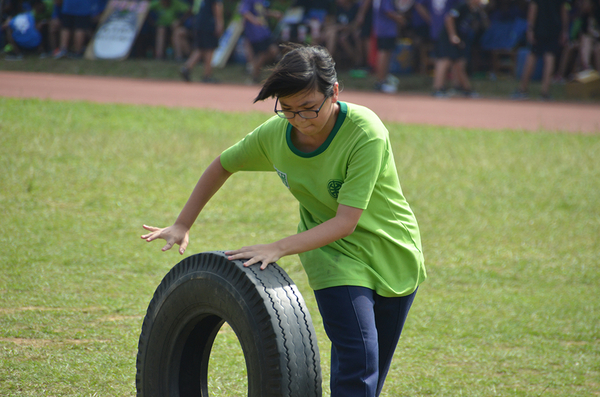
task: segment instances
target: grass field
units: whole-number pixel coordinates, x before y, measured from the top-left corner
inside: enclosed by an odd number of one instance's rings
[[[403,188],[420,222],[429,278],[422,286],[409,317],[384,392],[384,396],[600,396],[600,137],[558,133],[472,130],[388,124]],[[2,217],[0,260],[0,396],[134,396],[135,361],[138,337],[145,310],[162,277],[182,258],[174,252],[160,253],[161,243],[147,244],[139,238],[142,223],[160,226],[172,223],[203,169],[223,150],[265,119],[263,114],[227,114],[205,110],[6,99],[0,97],[0,213]],[[188,253],[234,248],[246,244],[271,241],[296,231],[297,205],[273,173],[234,175],[208,206],[194,228]],[[243,364],[235,336],[226,328],[218,338],[210,391],[219,396],[243,396]],[[320,345],[324,382],[328,381],[329,349],[312,293],[296,256],[278,262],[297,283],[313,315]]]

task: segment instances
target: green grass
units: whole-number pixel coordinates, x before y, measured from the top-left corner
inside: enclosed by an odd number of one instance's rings
[[[32,55],[19,62],[0,60],[0,70],[9,71],[41,72],[49,73],[139,78],[165,80],[180,80],[179,69],[182,65],[171,61],[159,61],[138,58],[121,61],[61,60],[43,59]],[[486,98],[500,98],[507,99],[515,89],[518,81],[511,75],[501,74],[493,81],[487,78],[485,73],[479,72],[472,76],[473,88]],[[432,85],[432,78],[426,75],[412,74],[404,74],[398,76],[400,80],[399,93],[411,93],[430,94]],[[249,79],[244,66],[230,62],[224,69],[215,69],[214,74],[216,78],[223,82],[238,84],[245,84]],[[353,77],[348,70],[340,70],[338,76],[342,86],[347,89],[371,91],[375,82],[375,75],[369,75],[363,78]],[[551,85],[551,93],[556,100],[571,100],[566,97],[564,85]],[[540,83],[534,80],[530,85],[531,98],[537,98],[540,90]],[[201,76],[201,65],[193,71],[193,81],[199,81]]]
[[[468,130],[388,123],[403,189],[419,220],[430,278],[422,285],[409,318],[384,390],[384,396],[600,396],[600,196],[600,136],[537,132]],[[160,253],[160,243],[148,244],[139,239],[142,223],[165,226],[174,220],[203,169],[223,150],[265,119],[262,113],[239,114],[190,109],[59,102],[0,98],[0,213],[0,396],[134,396],[135,356],[143,316],[154,291],[167,271],[182,258],[174,252]],[[296,231],[297,205],[272,173],[247,173],[233,176],[208,205],[193,230],[188,254],[274,240]],[[239,347],[230,330],[224,329],[217,340],[211,388],[215,395],[238,396],[244,392]],[[321,352],[326,391],[329,371],[329,349],[314,299],[296,256],[279,261],[301,290],[313,315]]]

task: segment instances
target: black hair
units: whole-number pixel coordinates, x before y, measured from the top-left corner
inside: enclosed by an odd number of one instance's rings
[[[286,53],[273,69],[270,75],[264,83],[254,102],[273,97],[285,97],[309,90],[316,89],[327,97],[333,95],[334,86],[337,81],[337,74],[335,68],[335,61],[324,47],[295,44],[287,44],[283,46]]]

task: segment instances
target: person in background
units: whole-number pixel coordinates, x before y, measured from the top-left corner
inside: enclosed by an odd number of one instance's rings
[[[322,35],[324,26],[333,15],[334,11],[334,0],[295,0],[293,7],[302,7],[304,10],[304,16],[301,24],[299,27],[298,42],[302,43],[323,44],[324,38]]]
[[[183,22],[188,17],[191,12],[190,6],[186,3],[180,0],[155,0],[150,3],[150,10],[153,16],[156,29],[155,50],[155,59],[159,60],[164,59],[167,40],[169,37],[173,48],[174,56],[176,60],[183,60],[183,41],[187,35],[187,31],[184,26]]]
[[[360,67],[363,58],[360,34],[360,27],[357,23],[357,15],[359,11],[359,4],[353,0],[336,0],[335,16],[335,20],[325,25],[323,29],[323,40],[327,49],[333,58],[337,60],[342,59],[348,62],[347,67]]]
[[[60,59],[68,56],[74,58],[83,58],[87,35],[91,27],[92,0],[63,0],[61,12],[61,23],[60,48],[58,52],[54,55],[54,59]],[[74,52],[70,53],[68,52],[71,42],[71,38],[73,38],[72,48]]]
[[[436,46],[436,59],[434,72],[433,93],[435,97],[446,97],[445,81],[449,69],[451,68],[459,91],[463,96],[474,98],[479,96],[473,90],[467,72],[467,66],[475,36],[478,32],[487,26],[487,17],[480,0],[467,0],[466,4],[462,3],[450,9],[445,18],[445,28],[441,31]]]
[[[535,68],[538,57],[543,57],[544,65],[542,78],[541,95],[542,100],[550,100],[550,89],[555,59],[560,50],[560,47],[568,42],[569,15],[568,0],[530,0],[527,17],[528,23],[527,38],[531,51],[527,57],[522,75],[517,90],[512,94],[512,99],[526,99],[528,95],[528,88],[530,80]]]
[[[391,59],[392,52],[395,48],[398,35],[398,25],[406,25],[406,18],[396,8],[393,0],[373,0],[373,24],[377,41],[377,60],[375,76],[376,77],[375,90],[385,92],[396,92],[396,87],[388,83],[387,80]]]
[[[359,9],[356,20],[357,29],[360,29],[360,50],[362,57],[359,67],[362,68],[369,68],[369,53],[373,22],[373,13],[372,0],[361,0]]]
[[[450,9],[459,4],[459,0],[417,0],[414,5],[415,10],[429,27],[429,38],[434,44],[438,39],[440,34],[445,28],[445,20],[446,14]]]
[[[21,12],[14,16],[7,19],[1,27],[6,34],[6,38],[9,46],[5,56],[5,60],[19,60],[23,59],[23,52],[27,51],[31,52],[39,50],[42,40],[41,35],[36,26],[35,19],[35,13],[43,13],[46,5],[40,0],[34,0],[32,3],[32,9],[26,12]],[[18,5],[16,10],[23,10]]]
[[[48,38],[49,46],[52,56],[56,56],[60,50],[60,36],[62,28],[61,24],[62,12],[62,0],[54,0],[53,5],[51,17],[48,26]]]
[[[445,18],[448,11],[456,5],[458,5],[460,0],[416,0],[414,4],[414,9],[422,21],[427,25],[429,32],[428,37],[428,41],[433,47],[435,49],[441,33],[445,28]],[[434,57],[437,57],[437,55],[434,50]]]
[[[600,70],[600,0],[582,0],[582,11],[579,39],[581,70],[589,70],[593,69]]]
[[[50,26],[54,5],[53,0],[42,0],[43,7],[41,6],[36,6],[37,0],[31,2],[34,13],[36,28],[41,33],[40,55],[40,59],[47,58],[52,55],[52,49],[50,42]]]
[[[222,0],[195,0],[192,11],[194,15],[193,32],[193,50],[190,56],[180,70],[180,73],[184,81],[191,82],[191,71],[200,60],[204,59],[204,72],[202,82],[217,82],[212,75],[212,66],[211,64],[214,51],[218,46],[219,37],[223,34],[224,28],[223,5]]]
[[[244,33],[252,48],[252,66],[251,75],[253,84],[259,82],[263,66],[277,57],[278,49],[274,43],[271,36],[271,30],[266,19],[269,17],[280,19],[282,16],[280,12],[267,9],[269,4],[262,0],[243,0],[240,8],[240,12],[244,20]]]

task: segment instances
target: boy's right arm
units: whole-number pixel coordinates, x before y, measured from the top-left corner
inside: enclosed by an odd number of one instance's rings
[[[151,233],[140,236],[148,242],[150,242],[158,238],[166,240],[167,244],[163,247],[163,251],[169,250],[174,244],[180,245],[179,253],[183,254],[187,247],[189,240],[189,231],[201,211],[211,198],[232,174],[221,166],[220,155],[209,165],[200,178],[187,202],[173,225],[166,228],[160,228],[144,225],[142,226]]]

